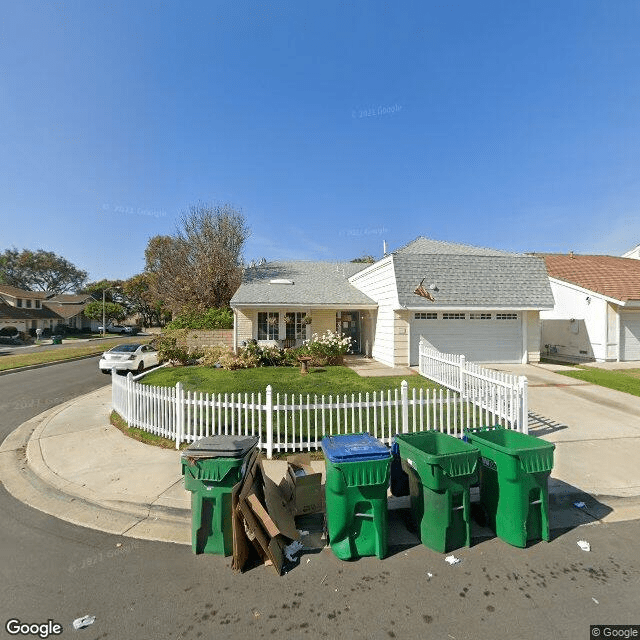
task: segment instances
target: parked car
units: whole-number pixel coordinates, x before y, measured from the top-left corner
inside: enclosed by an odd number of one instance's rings
[[[106,333],[111,333],[118,334],[125,333],[125,327],[121,325],[116,325],[108,324],[106,327]],[[101,324],[98,328],[98,332],[103,332],[103,327]]]
[[[135,326],[124,326],[124,331],[122,332],[131,335],[137,335],[140,331],[139,327]]]
[[[159,364],[158,352],[151,345],[134,343],[132,344],[121,344],[103,353],[99,363],[99,368],[103,373],[108,374],[114,371],[135,371],[139,373],[145,368]]]

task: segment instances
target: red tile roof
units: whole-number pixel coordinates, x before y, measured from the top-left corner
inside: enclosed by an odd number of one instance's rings
[[[550,277],[569,282],[592,291],[620,301],[640,300],[640,260],[619,257],[596,255],[580,255],[552,254],[543,256]]]

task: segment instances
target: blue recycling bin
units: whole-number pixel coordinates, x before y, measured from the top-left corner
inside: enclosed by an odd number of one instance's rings
[[[326,461],[326,515],[330,545],[336,557],[345,560],[374,555],[383,558],[387,555],[388,534],[387,491],[389,486],[391,455],[387,447],[368,433],[328,436],[321,442]]]

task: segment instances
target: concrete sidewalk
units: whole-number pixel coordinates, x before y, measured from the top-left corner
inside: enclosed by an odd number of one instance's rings
[[[131,439],[109,424],[111,390],[108,386],[47,411],[20,426],[0,445],[0,479],[13,496],[35,508],[72,523],[132,537],[189,544],[191,526],[190,495],[183,487],[179,452],[147,445]],[[624,394],[602,401],[612,392],[583,384],[567,387],[568,378],[541,369],[530,374],[530,406],[535,413],[531,418],[531,433],[556,443],[555,465],[550,484],[551,528],[562,529],[590,523],[640,518],[640,428],[637,424],[640,401]],[[407,530],[397,510],[408,506],[408,498],[390,498],[390,544],[417,544],[417,538]],[[267,461],[266,472],[276,480],[286,472],[286,462]],[[587,503],[587,510],[574,507],[572,503],[580,499]],[[482,538],[490,533],[476,528],[474,534]],[[322,471],[324,462],[313,462]],[[318,535],[314,546],[323,546]]]

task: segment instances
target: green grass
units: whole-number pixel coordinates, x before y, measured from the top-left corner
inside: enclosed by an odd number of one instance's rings
[[[116,411],[112,411],[110,415],[110,423],[121,431],[125,435],[143,443],[165,448],[175,449],[175,440],[168,439],[145,431],[134,427],[129,427],[126,422]],[[182,443],[180,447],[182,449],[187,448],[189,443]]]
[[[231,371],[206,367],[185,367],[163,368],[149,374],[142,379],[143,384],[162,386],[174,386],[178,382],[182,382],[185,390],[212,393],[239,393],[265,392],[267,385],[271,385],[274,393],[303,394],[319,395],[354,394],[400,388],[403,377],[362,377],[347,367],[339,366],[329,366],[321,369],[313,369],[307,376],[302,376],[298,367],[264,367]],[[414,388],[437,388],[436,384],[423,377],[415,375],[406,378],[410,390]]]
[[[612,370],[607,370],[589,367],[581,367],[573,371],[559,371],[562,375],[612,389],[631,394],[636,396],[640,396],[640,369]]]
[[[58,348],[40,352],[14,355],[0,356],[0,371],[27,366],[67,360],[83,356],[98,355],[118,344],[129,342],[143,342],[143,340],[137,340],[132,338],[122,339],[105,340],[85,346],[76,346],[65,348],[63,344]]]

